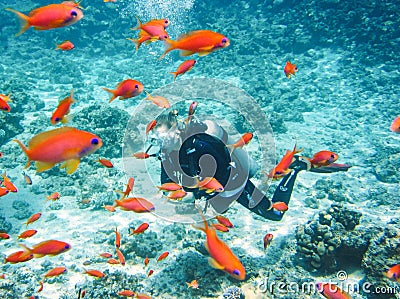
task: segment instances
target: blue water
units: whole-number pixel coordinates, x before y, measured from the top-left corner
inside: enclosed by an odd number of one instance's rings
[[[33,294],[41,298],[76,298],[79,288],[86,289],[88,298],[120,298],[115,294],[125,288],[144,293],[155,298],[220,298],[229,286],[240,286],[246,293],[246,298],[323,298],[318,294],[272,294],[260,291],[259,283],[269,276],[284,283],[336,279],[336,270],[346,270],[354,282],[368,281],[377,286],[393,287],[399,285],[380,274],[398,262],[400,228],[398,224],[400,148],[400,137],[389,130],[390,123],[400,112],[399,71],[400,26],[399,9],[400,1],[284,1],[242,1],[157,0],[107,2],[82,0],[84,18],[74,25],[47,31],[28,30],[18,38],[19,25],[16,16],[3,8],[9,7],[25,13],[50,3],[46,1],[10,1],[0,2],[0,94],[11,94],[11,113],[0,113],[0,172],[6,171],[20,191],[0,198],[0,228],[11,235],[11,239],[0,241],[0,251],[4,256],[19,250],[16,237],[26,228],[22,223],[32,214],[43,211],[43,217],[34,228],[46,232],[23,242],[31,245],[47,239],[64,239],[71,243],[73,249],[59,256],[34,259],[25,263],[0,265],[0,273],[7,277],[0,280],[0,298],[27,298]],[[274,139],[271,149],[275,163],[296,143],[306,157],[326,148],[339,154],[338,162],[353,165],[349,172],[328,175],[303,172],[299,175],[288,211],[281,222],[277,223],[256,217],[238,204],[226,213],[237,227],[221,237],[241,259],[248,272],[246,281],[236,281],[223,272],[211,268],[197,249],[205,238],[203,233],[183,224],[174,224],[151,215],[138,215],[120,211],[113,215],[101,208],[118,196],[112,190],[125,188],[127,178],[122,157],[125,130],[131,115],[142,120],[132,132],[143,132],[151,114],[162,110],[143,101],[145,94],[130,99],[108,103],[109,95],[102,87],[113,88],[121,81],[128,78],[139,80],[150,93],[174,82],[171,73],[185,60],[175,51],[158,61],[165,48],[162,41],[144,45],[137,51],[129,38],[136,38],[136,16],[145,21],[155,18],[167,18],[172,21],[167,30],[172,39],[192,30],[207,29],[222,33],[230,39],[230,46],[203,57],[193,56],[198,62],[192,70],[176,80],[207,78],[227,82],[218,86],[218,95],[225,99],[226,107],[217,99],[199,100],[198,113],[226,122],[230,135],[239,136],[247,130],[255,130],[255,144],[249,144],[249,154],[263,165],[260,141],[266,128],[272,127]],[[295,229],[337,201],[363,214],[361,227],[367,228],[363,233],[354,232],[354,242],[368,235],[372,245],[355,265],[343,262],[333,271],[307,268],[296,248]],[[52,129],[50,118],[59,101],[68,95],[73,87],[77,103],[72,105],[70,125],[98,134],[105,144],[97,153],[83,159],[76,173],[69,175],[57,167],[38,175],[33,165],[26,171],[33,179],[33,186],[26,186],[21,173],[27,160],[12,139],[16,138],[26,143],[37,133]],[[113,249],[115,225],[123,231],[128,267],[108,266],[97,254]],[[252,99],[256,110],[268,117],[268,122],[251,127],[252,116],[240,117],[240,109],[251,111],[248,102],[241,102],[231,86],[246,92]],[[154,258],[167,249],[172,255],[161,264],[151,264],[155,272],[149,279],[142,260],[148,254]],[[54,266],[67,265],[68,274],[45,281],[43,293],[35,293],[44,274]],[[137,193],[154,197],[153,184],[145,176],[136,178]],[[136,226],[145,221],[150,223],[150,230],[136,239],[127,235],[129,225]],[[82,274],[83,268],[107,270],[107,279],[97,280]],[[283,69],[288,59],[300,69],[292,79],[286,78]],[[274,231],[274,243],[264,252],[261,240],[267,231]],[[72,51],[55,51],[55,45],[68,39],[76,45]],[[111,159],[117,167],[108,170],[93,161],[100,157]],[[399,298],[399,295],[354,294],[351,298]],[[63,195],[59,202],[45,202],[45,197],[56,191]],[[149,172],[158,184],[158,162],[152,161]],[[195,99],[185,98],[178,108],[185,116],[187,107]],[[262,189],[265,178],[260,170],[253,181]],[[199,290],[188,289],[185,282],[199,280]],[[176,87],[176,102],[186,92]],[[146,105],[143,115],[134,110]],[[91,199],[88,205],[80,203],[85,198]],[[143,151],[138,140],[135,150]]]

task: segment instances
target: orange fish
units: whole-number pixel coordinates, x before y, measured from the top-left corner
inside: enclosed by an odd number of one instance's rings
[[[13,184],[9,178],[7,176],[5,171],[2,175],[3,179],[3,184],[5,188],[11,192],[15,192],[14,193],[18,191],[17,187]]]
[[[8,104],[7,102],[13,102],[10,99],[10,95],[7,96],[3,94],[0,94],[0,110],[7,112],[10,112],[11,108]]]
[[[396,264],[398,265],[393,266],[386,272],[386,276],[390,279],[392,279],[398,282],[400,282],[400,264]]]
[[[27,221],[26,223],[25,221],[25,223],[27,227],[30,223],[32,223],[36,221],[41,217],[42,213],[38,213],[34,214],[31,216],[30,217]]]
[[[174,81],[175,81],[178,75],[182,75],[187,72],[191,70],[194,66],[196,62],[196,60],[186,60],[178,66],[177,70],[174,72],[169,72],[174,75]]]
[[[103,0],[105,4],[106,3],[115,3],[118,1],[116,0]]]
[[[295,75],[295,74],[298,70],[297,66],[294,64],[293,64],[289,61],[287,61],[285,66],[284,68],[284,72],[287,78],[290,78],[292,74],[294,77]]]
[[[145,268],[149,263],[149,258],[146,256],[145,260],[144,258],[144,262]]]
[[[115,233],[115,245],[118,249],[121,245],[121,236],[117,229],[117,228],[116,226]]]
[[[170,183],[165,183],[160,186],[156,186],[159,190],[160,191],[174,191],[181,190],[182,188],[182,186],[178,184],[173,182],[168,182]]]
[[[390,131],[397,133],[400,133],[400,116],[396,117],[393,121],[390,126]]]
[[[150,269],[147,275],[147,277],[151,276],[154,272],[154,270]]]
[[[16,263],[25,262],[30,260],[34,258],[34,255],[30,253],[26,253],[25,251],[18,251],[16,252],[11,254],[5,258],[5,263],[9,262],[10,263]]]
[[[137,159],[146,159],[150,157],[151,156],[147,153],[143,152],[137,152],[139,153],[134,153],[133,156]]]
[[[272,204],[271,209],[273,208],[274,209],[278,211],[283,212],[288,210],[288,205],[284,202],[276,202]]]
[[[138,197],[133,197],[135,198],[127,198],[123,200],[115,200],[116,207],[117,206],[119,206],[122,210],[129,211],[133,211],[137,213],[141,213],[154,211],[155,209],[154,205],[146,199]]]
[[[40,258],[46,255],[54,256],[65,252],[71,249],[71,245],[65,242],[56,240],[47,240],[32,246],[32,248],[29,248],[23,244],[18,245],[22,246],[27,254],[33,254],[35,258]]]
[[[153,299],[149,296],[144,294],[138,293],[137,292],[136,297],[138,299]]]
[[[167,252],[162,253],[157,259],[157,263],[158,262],[165,259],[169,254],[168,250]]]
[[[44,286],[43,283],[44,282],[39,282],[39,286],[40,285],[38,290],[37,291],[38,293],[42,291]]]
[[[21,30],[15,35],[17,36],[21,35],[28,29],[32,26],[36,30],[48,30],[56,28],[64,27],[75,23],[82,19],[83,15],[82,11],[79,8],[69,4],[52,4],[37,8],[31,11],[28,16],[10,8],[5,9],[16,14],[20,20],[21,24]]]
[[[123,198],[124,198],[129,195],[129,194],[132,190],[134,186],[134,178],[132,177],[131,176],[128,180],[128,181],[125,192],[124,191]]]
[[[1,232],[0,235],[0,239],[9,239],[10,237],[7,233],[3,232]]]
[[[194,103],[193,101],[189,107],[189,109],[188,116],[192,116],[195,112],[198,105],[198,102],[194,101]]]
[[[168,39],[165,40],[167,47],[164,53],[159,59],[161,59],[167,55],[171,51],[177,49],[181,50],[181,56],[188,56],[197,53],[201,56],[207,55],[216,50],[227,47],[230,43],[228,38],[221,34],[208,30],[199,30],[197,31],[193,31],[183,35],[176,41]]]
[[[215,228],[217,230],[223,232],[228,232],[229,230],[230,229],[222,224],[218,223],[214,223],[210,225]]]
[[[171,200],[174,200],[181,201],[187,194],[188,193],[183,190],[177,190],[175,191],[170,192],[168,196],[164,196],[167,198]]]
[[[80,6],[80,3],[83,1],[81,0],[77,2],[73,1],[64,1],[60,4],[70,5],[68,6],[77,7],[82,9],[84,8]]]
[[[194,114],[198,105],[198,102],[194,101],[193,101],[189,107],[188,116],[186,120],[185,121],[186,125],[188,125],[192,118],[192,117]]]
[[[128,290],[125,290],[118,292],[119,297],[120,296],[129,297],[133,297],[135,294],[135,292]]]
[[[1,197],[9,193],[10,191],[6,188],[4,188],[0,187],[0,197]]]
[[[110,103],[119,96],[119,100],[123,100],[125,99],[134,97],[139,95],[144,89],[144,87],[142,83],[136,80],[130,79],[126,79],[121,82],[117,85],[115,90],[104,88],[102,89],[104,90],[111,93],[113,95],[112,96],[109,101]]]
[[[27,230],[21,233],[18,237],[18,239],[24,239],[34,236],[37,232],[37,230],[31,229],[32,230]]]
[[[148,92],[147,94],[147,98],[146,96],[145,100],[150,100],[152,103],[161,108],[170,108],[171,106],[169,102],[165,97],[159,96],[151,96]]]
[[[67,270],[65,267],[56,267],[52,269],[47,272],[44,276],[45,278],[49,277],[53,277],[58,276],[68,271]]]
[[[116,251],[118,258],[118,259],[121,265],[124,266],[125,264],[125,258],[123,254],[118,247],[117,249],[116,247]]]
[[[198,284],[197,280],[192,280],[190,283],[186,282],[186,283],[189,289],[190,288],[197,289],[199,288],[199,284]]]
[[[60,101],[57,108],[56,109],[53,113],[50,122],[54,125],[60,122],[64,124],[68,123],[68,118],[65,116],[70,112],[70,108],[71,104],[76,102],[76,101],[73,97],[73,92],[74,90],[72,89],[69,96]]]
[[[196,184],[190,187],[191,188],[198,188],[201,190],[206,190],[206,193],[219,192],[223,192],[224,190],[224,188],[215,178],[211,177],[206,177],[202,180],[201,181],[196,177],[195,176]]]
[[[352,299],[350,295],[338,287],[337,285],[328,283],[316,283],[316,287],[319,293],[320,292],[325,298],[332,299]]]
[[[216,220],[221,224],[229,228],[233,228],[234,227],[232,223],[231,223],[229,219],[221,215],[217,215],[216,217],[215,215]]]
[[[46,200],[51,200],[55,201],[59,199],[60,199],[60,194],[57,192],[53,192],[55,193],[50,194],[52,195],[46,196]]]
[[[101,278],[105,277],[105,274],[102,272],[98,270],[92,269],[88,270],[84,270],[84,274],[88,274],[89,275],[97,278]]]
[[[74,44],[70,41],[68,40],[66,40],[56,46],[55,50],[60,50],[67,51],[71,50],[75,48]]]
[[[107,260],[107,263],[110,264],[120,264],[120,261],[117,260],[113,258],[111,258]]]
[[[29,142],[29,148],[26,148],[19,140],[15,140],[20,146],[28,158],[27,168],[29,166],[31,161],[36,161],[36,167],[38,172],[41,172],[50,169],[57,163],[64,162],[59,168],[66,168],[66,173],[71,174],[77,170],[81,158],[94,152],[102,146],[102,140],[97,136],[88,132],[69,127],[63,127],[40,133],[32,138]]]
[[[115,206],[106,205],[102,206],[108,211],[111,212],[115,212],[116,210],[115,211]]]
[[[167,28],[170,24],[170,20],[166,18],[162,19],[153,19],[146,23],[148,25],[156,25],[161,26],[165,28]]]
[[[146,127],[146,132],[145,130],[146,135],[155,127],[157,123],[156,120],[151,120],[153,121],[150,121]]]
[[[112,168],[114,167],[111,161],[110,161],[106,159],[100,159],[99,157],[98,162],[100,163],[106,167],[108,168]]]
[[[315,153],[310,161],[313,166],[316,167],[326,166],[330,164],[335,162],[338,158],[338,155],[335,153],[330,151],[324,150],[323,150],[316,153]]]
[[[249,143],[252,139],[253,138],[253,134],[249,132],[248,132],[244,134],[243,135],[236,143],[229,145],[227,145],[227,147],[230,151],[231,155],[236,148],[241,148],[245,145]]]
[[[203,214],[201,214],[203,221],[204,226],[199,227],[194,225],[193,227],[201,230],[206,233],[206,243],[205,241],[206,248],[210,255],[209,264],[213,267],[224,271],[236,279],[240,280],[244,280],[246,275],[245,269],[238,258],[234,255],[228,245],[218,238],[215,228],[209,226]]]
[[[112,254],[105,252],[107,253],[102,253],[99,255],[105,258],[111,258],[112,256]]]
[[[169,34],[165,31],[164,24],[160,25],[158,22],[154,22],[150,21],[144,24],[141,21],[137,16],[138,23],[137,27],[133,29],[136,30],[142,30],[148,33],[151,37],[155,37],[161,40],[164,40],[169,38]]]
[[[123,192],[120,190],[116,190],[114,191],[122,194],[123,194],[123,195],[120,200],[124,200],[130,193],[132,190],[134,186],[134,182],[135,182],[133,177],[131,177],[128,179],[128,183],[127,183],[125,191]]]
[[[263,241],[263,245],[265,250],[269,244],[270,244],[273,238],[273,234],[269,233],[268,233],[264,236]]]
[[[1,274],[0,277],[0,279],[5,279],[6,278],[5,274]]]
[[[143,233],[148,229],[149,225],[148,223],[142,223],[139,227],[135,229],[131,228],[131,232],[130,235],[135,234],[139,234]]]
[[[148,44],[155,41],[159,40],[159,38],[157,37],[153,37],[145,31],[140,29],[139,34],[137,39],[132,38],[128,38],[126,39],[132,41],[135,45],[136,50],[137,52],[140,47],[143,42],[144,43]]]
[[[282,177],[289,173],[291,171],[289,167],[293,160],[295,154],[301,152],[302,150],[303,149],[297,150],[296,151],[296,146],[295,144],[293,151],[291,151],[287,150],[285,154],[281,160],[270,172],[267,176],[271,178],[277,179]]]

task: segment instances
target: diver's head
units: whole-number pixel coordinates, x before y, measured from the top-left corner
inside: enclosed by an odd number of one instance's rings
[[[178,110],[172,110],[167,113],[161,114],[156,120],[156,126],[154,127],[150,136],[151,140],[161,147],[165,151],[170,152],[175,150],[179,150],[182,143],[181,136],[181,131],[180,124],[178,120]]]

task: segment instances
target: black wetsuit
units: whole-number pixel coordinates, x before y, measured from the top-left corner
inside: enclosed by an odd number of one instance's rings
[[[248,176],[248,169],[244,169],[239,163],[232,163],[231,156],[226,146],[227,136],[225,130],[221,140],[213,136],[204,133],[207,127],[203,124],[197,124],[194,130],[192,129],[188,135],[182,137],[183,143],[179,151],[172,152],[164,155],[161,167],[161,183],[172,182],[170,181],[179,182],[184,186],[193,186],[196,182],[193,177],[198,176],[202,179],[206,177],[213,177],[224,186],[224,192],[220,193],[216,192],[208,194],[204,191],[197,188],[192,188],[184,187],[185,191],[194,193],[195,198],[206,196],[208,201],[218,213],[222,213],[226,211],[231,203],[237,200],[242,205],[251,211],[267,219],[278,221],[282,219],[284,213],[271,209],[272,202],[282,202],[289,203],[295,180],[299,171],[307,168],[307,165],[303,162],[296,160],[301,163],[294,163],[290,166],[294,170],[284,177],[276,189],[274,194],[272,200],[268,199],[251,181]]]

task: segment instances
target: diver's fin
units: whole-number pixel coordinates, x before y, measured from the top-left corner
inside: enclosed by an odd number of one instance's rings
[[[349,171],[347,170],[353,166],[348,164],[343,164],[333,163],[326,166],[322,166],[317,168],[311,168],[310,170],[311,172],[324,173],[332,173],[342,171]]]

